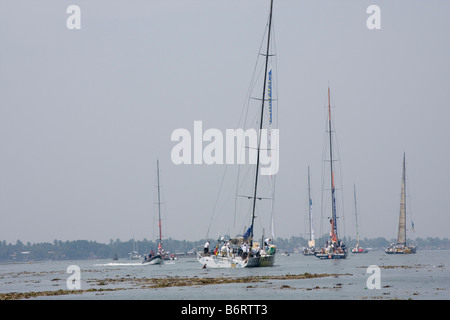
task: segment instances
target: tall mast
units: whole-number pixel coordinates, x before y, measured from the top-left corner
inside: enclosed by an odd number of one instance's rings
[[[354,197],[355,213],[356,229],[357,243],[357,247],[359,247],[359,236],[358,227],[357,214],[357,210],[356,193],[356,188],[354,184]]]
[[[312,210],[311,206],[312,206],[311,200],[310,187],[310,169],[308,165],[308,200],[309,218],[309,227],[310,241],[314,240],[313,239],[312,228]]]
[[[329,116],[328,120],[329,132],[329,140],[330,144],[329,148],[330,156],[330,167],[331,175],[330,173],[331,183],[331,191],[332,211],[332,230],[333,236],[338,240],[337,229],[336,207],[335,194],[335,187],[334,180],[333,163],[332,142],[331,110],[330,97],[330,89],[328,86],[328,106]]]
[[[253,241],[253,230],[255,215],[256,203],[257,189],[259,170],[260,153],[261,143],[261,136],[263,123],[264,107],[267,77],[270,43],[272,16],[273,0],[271,0],[270,9],[268,28],[268,34],[266,51],[265,58],[265,69],[263,87],[262,99],[261,108],[260,125],[258,138],[257,155],[256,169],[255,178],[255,183],[253,201],[252,216],[250,230],[250,240],[251,246]]]
[[[399,220],[398,239],[397,242],[399,244],[406,245],[406,179],[405,158],[405,154],[404,152],[403,163],[402,179],[401,190],[400,213]]]
[[[161,245],[162,241],[161,222],[161,210],[160,191],[160,187],[159,168],[159,160],[157,160],[157,185],[158,203],[158,211],[159,229],[159,245]]]

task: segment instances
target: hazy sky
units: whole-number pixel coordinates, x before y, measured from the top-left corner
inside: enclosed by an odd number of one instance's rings
[[[156,159],[160,160],[162,189],[164,193],[165,236],[176,239],[199,240],[206,234],[224,171],[224,165],[173,165],[170,155],[175,143],[169,140],[174,129],[185,128],[192,131],[194,120],[202,120],[204,128],[233,129],[240,115],[268,16],[269,0],[69,1],[29,1],[1,0],[0,9],[0,240],[32,242],[85,239],[107,242],[111,239],[154,239]],[[450,40],[450,1],[275,0],[273,20],[276,41],[280,143],[280,169],[277,176],[275,203],[275,235],[286,238],[306,234],[307,167],[310,166],[314,214],[319,221],[322,186],[322,172],[328,82],[331,88],[335,126],[338,139],[345,211],[345,235],[354,236],[353,184],[356,185],[361,236],[395,238],[398,225],[402,156],[406,152],[408,188],[408,214],[414,221],[416,233],[407,232],[410,237],[449,237],[450,147]],[[66,25],[67,6],[77,4],[81,10],[81,30],[69,30]],[[374,4],[381,8],[381,30],[368,30],[366,8]]]

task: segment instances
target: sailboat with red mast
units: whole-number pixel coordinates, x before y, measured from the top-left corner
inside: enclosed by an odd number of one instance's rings
[[[330,220],[331,231],[330,232],[330,239],[326,241],[325,246],[320,249],[313,254],[320,259],[345,259],[347,256],[347,250],[343,242],[339,239],[338,235],[337,216],[336,195],[335,180],[333,162],[332,133],[331,107],[330,98],[330,89],[328,86],[328,122],[329,144],[330,179],[331,189],[331,208],[332,214]]]

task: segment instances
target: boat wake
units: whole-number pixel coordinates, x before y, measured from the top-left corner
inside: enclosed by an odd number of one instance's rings
[[[135,262],[123,263],[111,262],[113,263],[98,264],[94,264],[94,266],[142,266],[142,263],[140,262]]]

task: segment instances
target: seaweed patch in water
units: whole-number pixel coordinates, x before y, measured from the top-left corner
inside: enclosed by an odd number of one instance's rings
[[[234,283],[253,283],[264,282],[267,280],[294,280],[341,276],[350,274],[317,274],[303,273],[305,274],[292,275],[292,274],[273,276],[268,275],[264,276],[253,276],[229,278],[227,277],[212,278],[206,277],[202,278],[196,277],[177,277],[155,278],[108,278],[95,281],[87,281],[90,282],[96,282],[97,286],[103,286],[107,284],[122,283],[129,283],[133,285],[139,285],[143,289],[153,289],[170,287],[191,286],[216,285]],[[53,296],[75,294],[81,294],[87,292],[98,292],[113,291],[130,289],[132,288],[93,288],[85,290],[64,290],[33,292],[25,292],[21,293],[17,292],[5,293],[0,293],[0,300],[10,300],[27,299],[42,296]],[[283,284],[282,288],[292,288]]]

